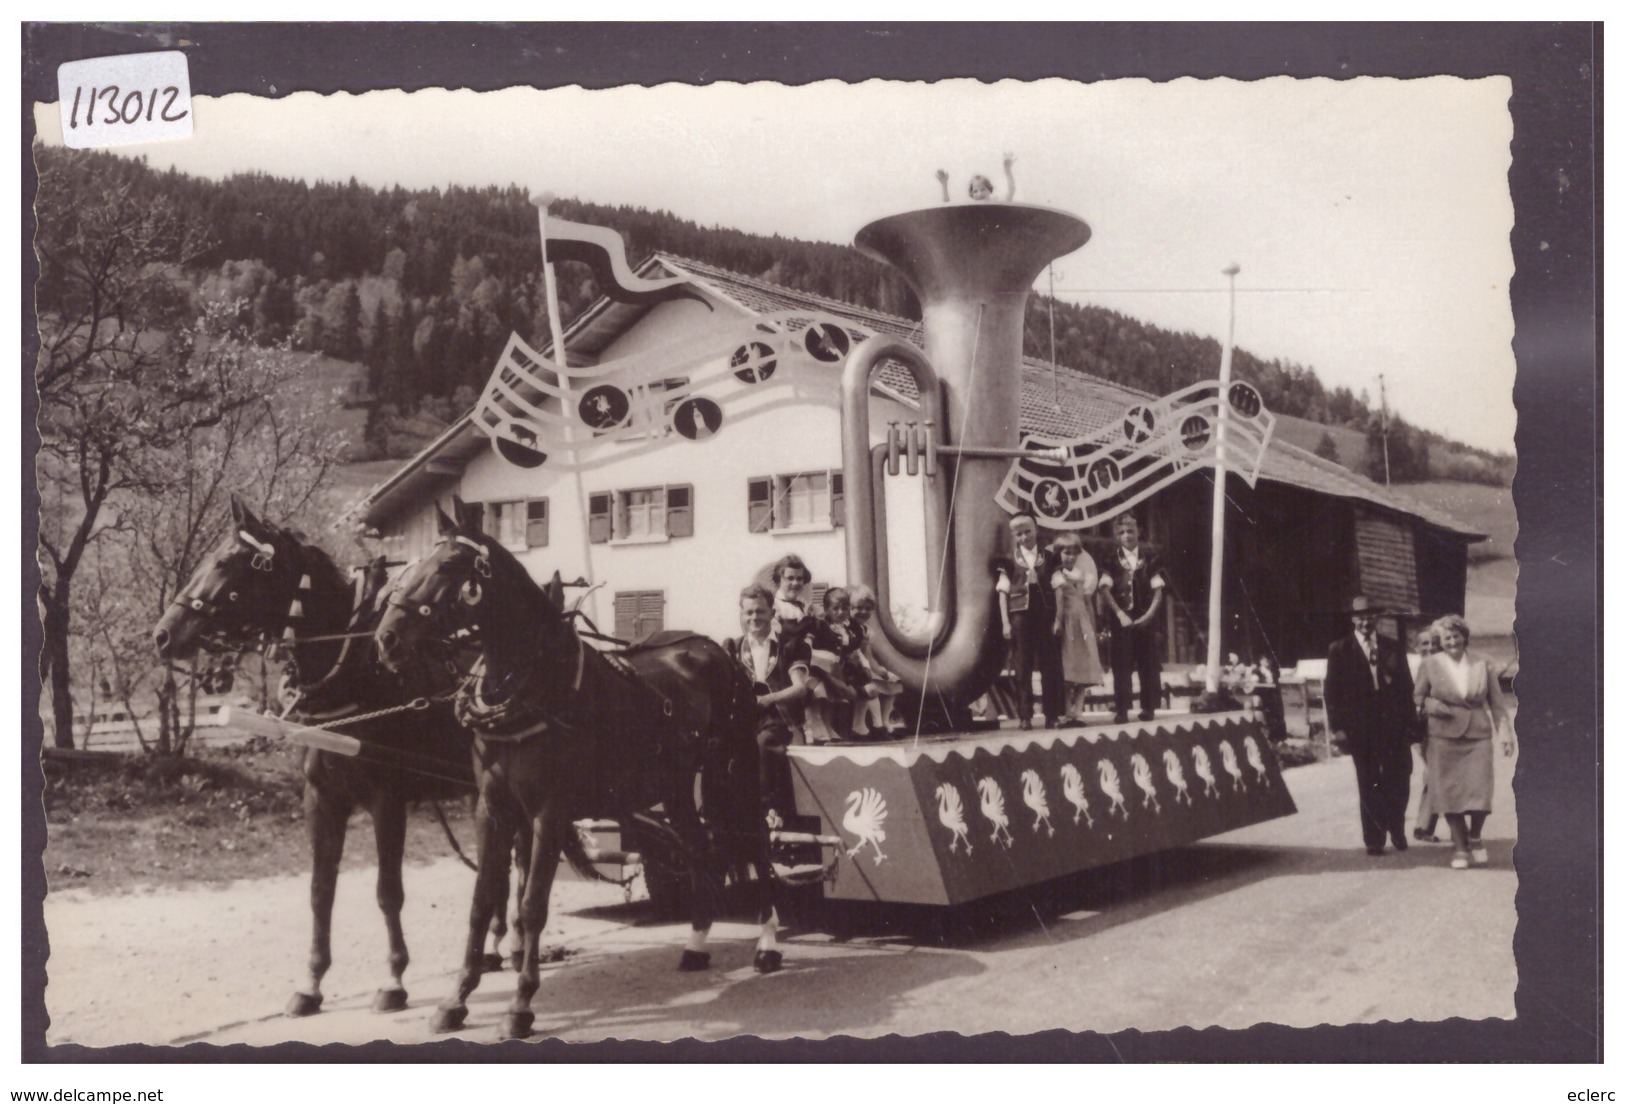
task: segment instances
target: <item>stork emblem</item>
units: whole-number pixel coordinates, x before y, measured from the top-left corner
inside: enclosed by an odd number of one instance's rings
[[[1221,740],[1219,744],[1222,766],[1231,777],[1235,788],[1243,791],[1247,789],[1245,778],[1240,770],[1235,750],[1227,740]]]
[[[963,839],[967,856],[972,852],[962,799],[956,787],[946,782],[938,785],[936,792],[938,800],[938,815],[940,823],[954,834],[950,843],[950,853],[957,852],[958,843]]]
[[[1001,788],[993,778],[985,777],[978,781],[977,786],[980,797],[980,810],[993,826],[991,838],[994,842],[1002,842],[1007,848],[1013,845],[1013,839],[1009,830],[1009,819],[1005,812],[1005,803]]]
[[[1212,796],[1216,798],[1221,796],[1213,770],[1211,760],[1205,748],[1197,744],[1192,750],[1193,766],[1196,775],[1204,784],[1204,794]]]
[[[1270,785],[1270,779],[1258,744],[1253,736],[1249,735],[1244,740],[1244,753],[1249,764],[1265,786]]]
[[[1193,803],[1184,774],[1182,764],[1175,750],[1171,748],[1164,750],[1163,763],[1166,777],[1175,790],[1175,801],[1182,801],[1188,805]]]
[[[1143,754],[1137,753],[1131,758],[1131,768],[1134,781],[1144,795],[1142,807],[1153,808],[1160,814],[1160,802],[1158,798],[1152,768]]]
[[[1050,819],[1050,814],[1045,789],[1037,770],[1027,769],[1021,775],[1023,790],[1023,803],[1036,814],[1033,830],[1036,834],[1041,824],[1047,829],[1049,836],[1053,837],[1054,829]]]
[[[1125,797],[1122,791],[1120,776],[1114,764],[1109,759],[1101,759],[1098,765],[1098,779],[1101,790],[1110,801],[1107,813],[1120,812],[1126,821],[1129,815]]]
[[[843,820],[843,829],[859,838],[857,843],[847,850],[848,857],[854,857],[866,844],[872,848],[876,865],[884,861],[886,856],[880,851],[880,844],[887,838],[883,827],[887,816],[887,805],[879,791],[870,787],[850,792],[846,801],[847,810]]]
[[[1080,772],[1075,765],[1069,763],[1062,766],[1061,773],[1064,798],[1075,807],[1074,824],[1078,824],[1079,818],[1086,819],[1088,828],[1093,826],[1093,820],[1089,810],[1089,804]]]

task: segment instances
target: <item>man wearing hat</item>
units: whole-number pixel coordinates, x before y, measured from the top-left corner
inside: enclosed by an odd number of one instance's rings
[[[1361,826],[1368,855],[1382,856],[1389,837],[1398,851],[1407,849],[1404,825],[1412,763],[1409,748],[1416,730],[1413,684],[1407,659],[1398,643],[1376,633],[1381,607],[1362,596],[1353,598],[1349,612],[1353,633],[1332,643],[1328,651],[1324,697],[1328,724],[1334,735],[1341,738],[1354,763],[1359,797]]]

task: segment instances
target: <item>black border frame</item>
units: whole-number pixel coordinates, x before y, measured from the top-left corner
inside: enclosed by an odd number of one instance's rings
[[[899,1061],[1308,1062],[1592,1062],[1601,1060],[1601,324],[1602,28],[1590,23],[1448,24],[698,24],[30,24],[22,26],[22,364],[35,360],[32,102],[56,99],[56,67],[66,60],[163,49],[185,50],[194,94],[280,96],[299,91],[628,84],[889,79],[1193,78],[1511,76],[1513,123],[1512,191],[1518,472],[1513,495],[1519,518],[1520,760],[1516,1019],[1289,1029],[1276,1026],[1141,1033],[891,1037],[883,1040],[481,1045],[455,1041],[407,1047],[50,1047],[44,1043],[48,941],[43,922],[41,723],[26,688],[37,685],[41,632],[31,600],[22,602],[22,1058],[45,1063],[298,1061],[487,1062]],[[37,491],[24,474],[22,527],[25,595],[36,591]],[[22,372],[22,470],[32,473],[37,400],[29,373]]]

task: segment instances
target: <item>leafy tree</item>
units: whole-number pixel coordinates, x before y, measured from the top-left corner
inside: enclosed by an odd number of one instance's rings
[[[1336,441],[1329,432],[1323,432],[1314,450],[1314,454],[1319,457],[1337,463],[1339,459],[1339,453]]]
[[[1420,482],[1430,478],[1430,445],[1423,433],[1396,414],[1390,414],[1387,420],[1385,472],[1384,435],[1381,419],[1373,420],[1367,434],[1367,475],[1375,482]]]

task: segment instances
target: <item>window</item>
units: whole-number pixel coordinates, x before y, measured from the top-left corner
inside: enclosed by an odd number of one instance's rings
[[[693,485],[683,484],[594,493],[588,498],[589,542],[594,543],[660,541],[670,538],[692,536],[694,532]]]
[[[523,551],[528,548],[545,547],[548,543],[548,499],[536,499],[492,502],[483,504],[465,504],[465,510],[473,511],[472,520],[488,535],[493,537],[505,547],[515,551]]]
[[[844,525],[844,484],[842,471],[830,469],[771,476],[752,477],[747,483],[748,524],[750,532],[793,531],[839,527]]]
[[[665,535],[665,497],[664,488],[644,488],[621,492],[618,496],[618,522],[616,534],[617,539],[644,539]]]
[[[636,644],[663,628],[663,611],[664,603],[663,590],[618,592],[614,600],[615,624],[615,636]]]

